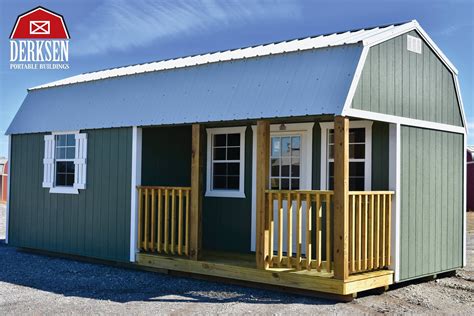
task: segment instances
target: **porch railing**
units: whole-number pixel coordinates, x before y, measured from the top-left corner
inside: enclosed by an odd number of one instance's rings
[[[269,234],[269,240],[267,260],[270,267],[283,267],[294,268],[298,270],[305,269],[309,270],[313,269],[331,271],[331,239],[331,215],[333,191],[300,191],[266,190],[266,197],[268,210]]]
[[[191,187],[141,186],[137,187],[138,193],[138,247],[140,251],[179,255],[188,255],[189,247],[189,218]]]
[[[286,267],[298,270],[304,269],[331,272],[333,263],[333,203],[334,195],[333,191],[302,191],[266,190],[265,194],[269,229],[269,237],[268,252],[266,256],[269,267]],[[393,191],[349,191],[349,270],[351,274],[385,268],[390,265],[391,225],[391,210]]]
[[[349,191],[349,273],[355,273],[388,267],[391,262],[390,254],[391,238],[391,209],[393,192],[389,191]]]

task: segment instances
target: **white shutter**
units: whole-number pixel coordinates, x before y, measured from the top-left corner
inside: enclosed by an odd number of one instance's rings
[[[75,167],[74,188],[79,189],[85,189],[86,182],[87,166],[87,134],[83,133],[75,135],[76,144],[75,151],[75,159],[74,161]]]
[[[54,180],[54,154],[55,146],[54,135],[44,135],[44,157],[43,161],[44,167],[44,173],[42,186],[45,188],[52,188]]]

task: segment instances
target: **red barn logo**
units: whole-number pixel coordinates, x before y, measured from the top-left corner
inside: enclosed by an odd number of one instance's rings
[[[10,36],[10,69],[68,69],[68,64],[58,64],[58,62],[68,62],[69,42],[70,37],[64,19],[61,15],[42,7],[38,7],[18,16]],[[25,62],[29,64],[22,64]]]
[[[69,39],[70,37],[63,17],[60,15],[42,7],[38,7],[20,15],[17,19],[11,34],[10,39]]]

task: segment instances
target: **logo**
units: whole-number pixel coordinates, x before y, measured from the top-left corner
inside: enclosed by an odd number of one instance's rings
[[[18,16],[10,36],[10,69],[69,69],[69,41],[70,37],[63,16],[40,6]]]

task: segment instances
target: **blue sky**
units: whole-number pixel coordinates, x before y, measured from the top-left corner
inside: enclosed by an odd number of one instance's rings
[[[474,0],[441,0],[313,1],[261,1],[257,0],[225,1],[198,0],[178,1],[107,0],[99,1],[33,1],[3,0],[0,5],[0,36],[3,40],[0,52],[0,134],[4,133],[25,97],[27,88],[80,73],[106,68],[232,48],[344,30],[417,19],[423,27],[458,69],[464,104],[470,128],[469,143],[474,145],[474,108],[473,104],[474,42]],[[40,5],[64,15],[71,36],[69,70],[9,70],[9,34],[18,15]],[[7,156],[7,137],[0,136],[0,156]]]

